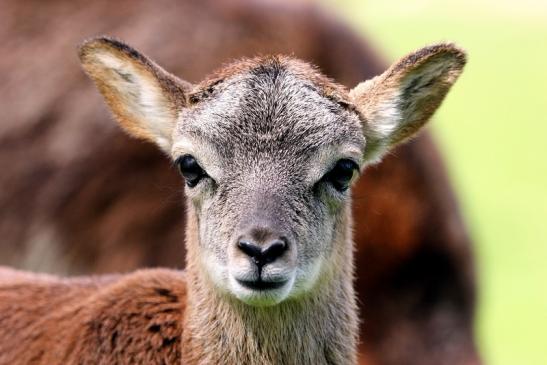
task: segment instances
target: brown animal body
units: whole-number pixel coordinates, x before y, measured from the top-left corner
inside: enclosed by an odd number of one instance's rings
[[[0,316],[2,339],[0,343],[0,364],[145,364],[180,364],[181,349],[182,320],[186,298],[186,289],[184,277],[180,272],[156,269],[143,270],[124,276],[117,275],[67,279],[60,279],[46,274],[36,275],[0,268]]]
[[[4,2],[1,6],[4,27],[0,34],[3,39],[18,40],[2,43],[3,57],[0,69],[5,78],[2,87],[3,121],[0,131],[0,159],[4,168],[0,180],[0,260],[20,267],[67,273],[125,271],[146,265],[180,266],[183,262],[183,220],[178,190],[179,179],[160,153],[144,143],[129,140],[113,127],[99,99],[81,75],[75,59],[66,61],[80,39],[98,32],[110,32],[137,44],[169,68],[191,80],[198,80],[209,70],[231,58],[260,53],[292,53],[318,64],[324,72],[349,86],[379,73],[383,66],[364,43],[344,27],[308,5],[282,5],[234,2],[165,2],[163,8],[142,2],[99,2],[82,7],[66,2]],[[477,361],[472,332],[474,286],[470,246],[436,149],[426,134],[400,148],[379,165],[371,167],[354,188],[357,254],[357,289],[363,305],[363,354],[370,363],[462,364]],[[38,61],[23,68],[19,63],[30,56]],[[17,20],[28,19],[24,30]]]
[[[65,282],[7,271],[0,286],[0,305],[5,318],[0,336],[6,340],[0,351],[6,362],[23,360],[31,364],[122,363],[241,364],[356,364],[357,356],[358,313],[354,288],[351,196],[350,188],[360,170],[377,161],[393,147],[411,137],[428,121],[462,71],[466,61],[465,53],[451,44],[434,45],[409,54],[380,75],[348,91],[303,61],[283,56],[258,57],[234,62],[195,85],[173,76],[145,56],[118,40],[102,37],[89,40],[81,46],[79,54],[84,69],[97,86],[118,122],[131,135],[153,142],[172,158],[185,180],[187,201],[187,280],[175,271],[145,271],[119,278],[87,279]],[[49,346],[50,330],[68,334],[57,345]],[[22,342],[9,347],[8,330]]]

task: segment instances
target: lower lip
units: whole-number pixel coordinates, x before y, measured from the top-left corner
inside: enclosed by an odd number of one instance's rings
[[[239,284],[246,288],[253,290],[257,290],[261,291],[272,290],[280,288],[286,284],[286,281],[279,282],[275,282],[253,281],[247,281],[237,280]]]

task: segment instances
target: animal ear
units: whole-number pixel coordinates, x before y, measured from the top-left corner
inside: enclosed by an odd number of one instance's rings
[[[191,85],[168,73],[155,63],[132,48],[117,40],[105,37],[99,37],[84,42],[79,48],[79,56],[84,70],[93,80],[103,96],[120,125],[131,135],[154,142],[167,152],[170,148],[173,129],[179,112],[186,102],[186,97]]]
[[[378,161],[389,149],[414,135],[431,117],[461,73],[466,62],[466,55],[464,51],[452,44],[440,44],[423,48],[402,58],[381,75],[360,84],[350,92],[350,97],[362,117],[364,133],[366,141],[365,160],[372,162]]]

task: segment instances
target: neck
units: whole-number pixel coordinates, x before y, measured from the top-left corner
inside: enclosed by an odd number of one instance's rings
[[[183,346],[182,351],[184,364],[282,364],[352,364],[356,363],[355,352],[357,332],[356,306],[352,284],[352,265],[348,265],[352,258],[351,245],[342,245],[350,248],[339,257],[346,265],[334,265],[333,272],[310,293],[296,299],[290,299],[271,307],[254,307],[243,303],[227,294],[219,293],[200,270],[197,255],[198,244],[196,234],[198,228],[194,219],[189,219],[187,238],[188,254],[187,258],[188,300],[184,318]],[[349,236],[343,233],[344,239]]]

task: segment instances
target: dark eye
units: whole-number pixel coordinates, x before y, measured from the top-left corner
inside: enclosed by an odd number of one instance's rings
[[[181,174],[186,181],[186,183],[189,187],[193,187],[197,185],[201,179],[208,176],[198,163],[194,157],[190,155],[185,155],[178,158],[175,162]]]
[[[348,189],[350,183],[354,173],[358,169],[358,165],[354,161],[347,159],[340,159],[336,164],[323,178],[323,182],[324,181],[331,183],[334,188],[339,191],[342,192]]]

